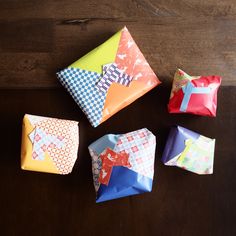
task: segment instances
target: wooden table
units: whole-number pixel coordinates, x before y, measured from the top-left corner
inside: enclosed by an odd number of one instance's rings
[[[236,235],[236,144],[236,86],[235,72],[236,64],[236,4],[234,0],[220,1],[216,0],[202,1],[187,0],[175,1],[116,0],[86,1],[6,0],[0,2],[0,105],[1,117],[0,128],[1,132],[0,179],[0,235],[146,235],[208,235]],[[128,28],[147,59],[163,83],[155,89],[98,127],[93,129],[82,112],[56,79],[55,72],[71,63],[107,39],[125,24]],[[95,194],[92,181],[91,161],[87,148],[90,143],[106,133],[122,133],[137,129],[146,127],[157,135],[158,146],[156,158],[154,183],[152,193],[119,199],[95,205]],[[77,161],[72,174],[65,176],[24,171],[20,169],[21,124],[24,113],[76,120],[80,120],[80,147]],[[201,75],[217,74],[223,76],[223,84],[219,92],[218,113],[216,118],[201,117],[190,115],[171,115],[167,113],[166,105],[168,101],[171,83],[176,66],[193,75]],[[177,168],[164,166],[160,160],[169,129],[172,124],[178,124],[207,136],[216,138],[214,175],[200,176]]]

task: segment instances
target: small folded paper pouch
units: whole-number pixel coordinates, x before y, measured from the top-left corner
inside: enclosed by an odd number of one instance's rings
[[[198,115],[215,117],[217,108],[217,92],[219,87],[221,83],[221,76],[191,76],[179,69],[177,69],[176,73],[175,73],[169,102],[168,109],[170,113],[192,113]]]
[[[25,170],[44,172],[59,174],[67,174],[71,172],[77,157],[78,148],[79,144],[79,135],[78,122],[74,121],[52,118],[30,115],[26,114],[23,119],[22,135],[21,156],[21,168]]]
[[[187,129],[179,126],[172,127],[168,137],[162,157],[162,161],[165,165],[170,166],[176,166],[195,173],[203,175],[206,174],[212,174],[213,172],[214,153],[215,145],[215,140],[201,135],[197,133]]]
[[[126,27],[122,29],[105,42],[72,64],[67,68],[57,73],[58,79],[71,95],[75,101],[83,111],[94,128],[128,105],[152,89],[160,83],[157,77],[149,65],[133,39]]]
[[[155,137],[148,129],[144,128],[139,130],[119,135],[109,134],[102,137],[93,143],[88,147],[92,160],[92,166],[93,178],[96,194],[96,203],[114,199],[146,192],[151,192],[154,172],[154,165],[156,142]]]

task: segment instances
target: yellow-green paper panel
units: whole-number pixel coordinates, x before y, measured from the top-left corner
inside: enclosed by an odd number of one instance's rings
[[[122,30],[118,32],[102,44],[94,49],[72,64],[69,67],[77,68],[91,71],[96,72],[100,74],[102,73],[102,65],[114,62],[118,48]]]

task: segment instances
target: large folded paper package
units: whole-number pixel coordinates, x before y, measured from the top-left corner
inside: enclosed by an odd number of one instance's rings
[[[78,147],[79,143],[79,137],[78,122],[74,121],[30,115],[26,114],[23,120],[22,135],[21,158],[21,168],[25,170],[37,171],[44,172],[60,174],[67,174],[71,172],[75,162],[77,158]]]
[[[126,27],[125,27],[105,42],[75,62],[67,68],[57,73],[57,77],[86,115],[92,125],[95,127],[97,126],[128,105],[140,97],[159,84],[160,82],[149,65],[133,39]]]
[[[172,127],[168,137],[162,157],[162,161],[165,165],[170,166],[176,166],[198,174],[212,174],[213,172],[214,153],[215,145],[215,139],[209,138],[187,129],[179,126]]]
[[[148,129],[144,128],[139,130],[119,135],[109,134],[102,137],[89,146],[89,151],[92,158],[92,165],[93,179],[96,192],[96,202],[101,202],[109,200],[152,191],[152,186],[154,171],[154,165],[156,142],[155,137]]]
[[[191,76],[179,69],[178,69],[175,74],[172,87],[170,98],[168,106],[169,113],[192,113],[198,115],[207,116],[211,116],[215,117],[217,108],[217,92],[219,87],[221,83],[221,76]]]

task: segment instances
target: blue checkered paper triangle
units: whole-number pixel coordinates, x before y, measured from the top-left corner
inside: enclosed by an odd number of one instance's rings
[[[100,79],[101,75],[95,72],[80,69],[76,68],[67,68],[57,73],[58,78],[63,86],[64,86],[71,95],[75,101],[80,107],[86,115],[92,125],[95,127],[99,125],[102,118],[102,114],[106,97],[106,94],[99,91],[96,87],[96,85]]]

